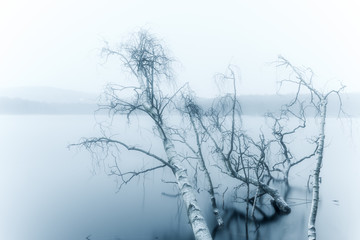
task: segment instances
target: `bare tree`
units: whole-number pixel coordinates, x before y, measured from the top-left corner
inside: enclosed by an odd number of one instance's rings
[[[207,190],[210,196],[210,199],[213,210],[218,226],[218,227],[222,227],[224,223],[222,218],[218,207],[216,201],[214,186],[211,176],[206,163],[202,145],[206,142],[207,136],[199,125],[196,120],[197,118],[201,117],[202,113],[202,109],[197,105],[194,102],[193,96],[191,94],[190,88],[185,95],[184,93],[182,96],[183,107],[178,107],[178,109],[184,117],[184,123],[189,121],[189,125],[186,129],[184,126],[180,129],[173,129],[173,136],[175,141],[182,143],[192,156],[182,156],[187,159],[192,158],[196,159],[199,165],[199,169],[204,173]],[[194,139],[196,141],[190,141]]]
[[[263,192],[270,195],[273,199],[274,205],[279,211],[286,214],[290,213],[291,209],[281,196],[279,192],[260,180],[266,168],[264,162],[266,149],[268,145],[264,138],[258,143],[245,134],[242,129],[241,116],[241,107],[237,97],[236,74],[230,65],[228,69],[228,74],[219,74],[217,77],[224,81],[230,81],[232,85],[233,93],[225,96],[214,102],[213,106],[206,112],[202,115],[194,115],[199,124],[208,137],[208,140],[211,144],[213,149],[212,151],[221,164],[217,166],[221,171],[231,177],[239,180],[243,183],[249,184],[258,188]],[[249,170],[251,168],[251,175]]]
[[[308,95],[307,104],[315,110],[316,116],[320,118],[320,125],[317,144],[318,144],[315,154],[316,160],[316,166],[313,175],[314,181],[312,193],[312,203],[308,225],[308,240],[316,240],[316,230],[315,225],[319,201],[320,177],[320,172],[322,165],[324,153],[325,132],[325,128],[327,116],[327,109],[329,96],[336,95],[340,103],[340,111],[342,111],[342,103],[340,94],[344,87],[342,86],[335,90],[330,90],[323,92],[314,87],[313,82],[313,77],[314,75],[311,69],[296,67],[283,57],[279,55],[279,65],[284,67],[290,69],[291,73],[290,78],[285,80],[281,81],[281,85],[288,83],[295,85],[297,89],[295,97],[289,105],[289,107],[300,101],[300,94],[305,91]]]
[[[173,81],[172,65],[172,60],[168,55],[161,42],[154,36],[143,30],[141,30],[134,35],[127,43],[121,45],[119,49],[113,49],[107,46],[101,50],[106,57],[117,57],[125,68],[130,71],[131,75],[135,78],[134,86],[122,86],[114,84],[109,85],[105,93],[108,103],[101,107],[107,109],[113,114],[126,114],[129,119],[133,113],[141,113],[150,118],[154,124],[154,129],[156,134],[161,140],[163,148],[166,154],[166,159],[162,158],[147,150],[135,146],[131,146],[120,140],[116,140],[108,137],[85,139],[78,144],[90,149],[96,146],[108,148],[109,144],[115,145],[119,149],[124,148],[130,151],[135,151],[150,157],[159,163],[154,167],[147,168],[137,171],[131,171],[123,173],[121,169],[116,163],[112,169],[111,173],[120,177],[123,183],[126,183],[136,176],[165,167],[170,168],[173,173],[188,216],[189,221],[193,231],[195,239],[204,240],[212,239],[208,227],[199,207],[193,187],[190,183],[187,171],[183,164],[171,137],[170,127],[165,116],[176,94],[179,93],[180,89],[173,94],[169,95],[165,94],[163,88],[159,86],[166,81]],[[132,92],[133,96],[132,100],[126,99],[126,92]]]
[[[312,139],[308,139],[308,143],[314,146],[314,151],[310,152],[309,154],[305,155],[300,158],[295,156],[291,149],[290,143],[293,142],[295,137],[301,130],[306,128],[307,120],[305,114],[305,110],[302,102],[297,104],[296,110],[292,110],[290,106],[286,105],[283,106],[279,114],[272,113],[268,113],[265,115],[269,123],[274,139],[271,143],[273,147],[275,143],[279,149],[279,159],[271,164],[271,163],[266,163],[272,165],[267,167],[269,168],[268,174],[273,180],[275,178],[272,173],[279,173],[283,176],[276,179],[281,181],[281,179],[288,183],[290,169],[295,166],[310,158],[314,157],[318,148],[318,138]],[[271,160],[276,159],[275,155]],[[291,103],[292,107],[295,103]],[[272,149],[273,153],[276,150]]]

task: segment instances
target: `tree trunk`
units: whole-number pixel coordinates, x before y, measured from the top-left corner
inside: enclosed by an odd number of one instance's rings
[[[289,214],[291,211],[291,209],[283,198],[280,194],[279,191],[271,187],[264,183],[251,178],[248,179],[250,180],[248,180],[250,184],[260,187],[264,192],[270,195],[273,199],[273,203],[275,208],[283,214]]]
[[[147,111],[151,115],[154,120],[156,119],[157,129],[163,144],[164,149],[167,156],[168,162],[172,167],[172,170],[175,176],[176,181],[178,185],[180,194],[185,205],[186,211],[188,216],[189,222],[191,226],[196,240],[212,240],[211,235],[205,220],[198,205],[193,186],[191,185],[188,177],[187,170],[183,167],[182,163],[179,158],[177,153],[175,147],[170,138],[168,138],[169,134],[165,124],[161,116],[158,115],[154,108],[149,107]]]
[[[320,114],[321,118],[320,127],[320,132],[319,147],[317,151],[317,160],[316,167],[314,171],[314,181],[312,199],[312,203],[311,208],[308,225],[308,239],[311,240],[315,240],[316,238],[316,231],[315,224],[317,213],[319,199],[320,177],[320,172],[322,164],[323,156],[324,145],[325,135],[325,129],[326,117],[327,103],[326,99],[322,99],[321,103],[320,104]]]
[[[175,148],[171,140],[166,137],[162,139],[164,148],[168,158],[169,162],[173,168],[173,172],[175,176],[182,198],[186,208],[188,217],[196,240],[210,240],[212,239],[211,235],[204,218],[202,215],[195,196],[194,190],[189,181],[187,171],[182,165],[176,154]]]
[[[205,178],[208,185],[208,193],[210,194],[210,198],[213,210],[217,223],[219,227],[222,227],[224,223],[217,206],[214,189],[211,177],[205,163],[204,158],[201,147],[200,139],[199,138],[199,134],[194,121],[191,115],[189,116],[192,126],[193,126],[196,137],[196,141],[198,150],[199,160],[200,167],[201,167],[205,175]]]
[[[159,110],[154,107],[152,99],[143,99],[144,104],[143,105],[150,117],[153,119],[160,137],[162,141],[165,152],[167,156],[168,162],[172,167],[172,170],[175,176],[176,181],[178,185],[180,194],[185,205],[186,211],[188,216],[189,222],[191,226],[196,240],[212,240],[211,235],[205,220],[198,205],[193,186],[190,183],[188,176],[187,171],[183,166],[179,158],[174,145],[168,137],[170,134],[167,129],[166,122],[165,124],[163,120]],[[149,92],[149,89],[145,88],[144,84],[143,75],[139,72],[138,77],[139,84],[144,91]]]
[[[217,221],[218,226],[221,227],[222,227],[224,223],[219,211],[216,201],[215,194],[212,181],[209,173],[207,169],[203,159],[200,159],[199,162],[200,162],[200,166],[203,168],[205,176],[208,186],[208,191],[210,195],[211,205],[212,203],[213,212]]]
[[[278,190],[275,189],[262,182],[250,177],[244,177],[239,174],[233,170],[233,169],[229,164],[228,167],[232,176],[240,180],[245,183],[248,183],[261,188],[261,190],[270,195],[273,199],[274,208],[284,214],[289,214],[291,211],[291,209],[285,201],[281,196]]]

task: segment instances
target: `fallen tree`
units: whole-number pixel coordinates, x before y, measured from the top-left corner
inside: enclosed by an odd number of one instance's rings
[[[105,92],[106,102],[100,107],[107,110],[113,115],[119,114],[125,116],[129,119],[133,114],[141,113],[148,117],[153,123],[156,136],[160,138],[166,157],[162,158],[155,154],[139,147],[131,146],[121,140],[105,136],[97,138],[92,138],[84,139],[79,143],[74,145],[83,146],[89,149],[99,146],[106,149],[110,145],[115,145],[119,150],[124,149],[131,151],[135,151],[145,155],[159,163],[155,166],[135,171],[123,172],[115,160],[115,164],[111,169],[111,174],[119,177],[124,185],[136,176],[165,167],[169,168],[173,174],[191,226],[196,240],[207,240],[212,239],[208,227],[200,209],[195,193],[194,189],[189,180],[187,169],[183,164],[171,137],[171,131],[166,119],[164,116],[173,102],[174,97],[179,93],[181,89],[179,89],[170,95],[165,94],[161,86],[165,81],[174,81],[171,66],[172,60],[168,55],[160,40],[146,31],[142,30],[132,36],[129,41],[121,45],[119,49],[113,49],[107,46],[101,52],[107,57],[117,57],[125,69],[131,72],[131,76],[134,80],[134,86],[123,86],[116,84],[109,84]],[[131,100],[127,97],[130,93],[133,96]]]
[[[279,191],[269,186],[268,184],[261,181],[262,175],[266,168],[265,161],[265,151],[268,145],[263,141],[259,144],[244,133],[241,124],[241,107],[238,99],[236,81],[237,81],[235,73],[230,65],[228,68],[228,74],[221,74],[217,76],[223,81],[230,81],[232,85],[233,93],[229,94],[215,101],[213,106],[208,111],[195,111],[191,117],[195,120],[206,134],[213,149],[212,151],[221,164],[218,168],[227,175],[238,180],[242,183],[250,184],[261,189],[261,191],[271,196],[276,207],[281,213],[287,214],[291,212],[291,209],[281,196]],[[250,167],[253,174],[245,174],[245,161],[253,163]],[[200,107],[193,103],[192,109],[199,109]]]

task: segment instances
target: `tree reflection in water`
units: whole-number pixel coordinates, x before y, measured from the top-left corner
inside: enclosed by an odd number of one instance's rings
[[[255,207],[254,204],[254,197],[247,199],[243,199],[242,203],[234,203],[227,206],[223,209],[224,226],[220,228],[216,226],[212,232],[213,239],[237,239],[256,240],[265,239],[269,240],[292,239],[306,239],[306,228],[301,226],[306,220],[303,207],[310,201],[299,197],[299,190],[302,196],[306,196],[306,189],[289,186],[286,182],[278,182],[274,184],[282,187],[284,199],[292,206],[300,206],[288,215],[281,214],[273,204],[270,205],[264,194],[260,196]],[[248,203],[251,209],[254,208],[254,215],[249,214],[247,218],[245,208]],[[295,231],[288,231],[289,225],[297,224]],[[249,233],[248,238],[246,235],[246,225],[248,225]]]

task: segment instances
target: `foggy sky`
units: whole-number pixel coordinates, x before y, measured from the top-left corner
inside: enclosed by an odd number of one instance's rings
[[[201,96],[211,96],[217,93],[213,78],[215,73],[225,71],[227,64],[239,65],[241,76],[241,94],[270,94],[276,91],[276,81],[281,80],[283,75],[271,62],[276,61],[278,54],[283,55],[295,64],[311,67],[316,74],[320,86],[340,80],[347,86],[347,92],[360,92],[360,84],[358,80],[360,73],[360,33],[359,20],[360,4],[355,1],[287,1],[283,0],[267,1],[177,1],[155,0],[102,1],[36,0],[32,1],[20,0],[0,2],[0,88],[26,86],[46,86],[99,93],[106,82],[119,81],[125,77],[121,72],[115,60],[105,64],[99,53],[105,41],[116,44],[141,27],[148,29],[163,39],[177,61],[175,67],[178,82],[190,82],[191,87]]]

